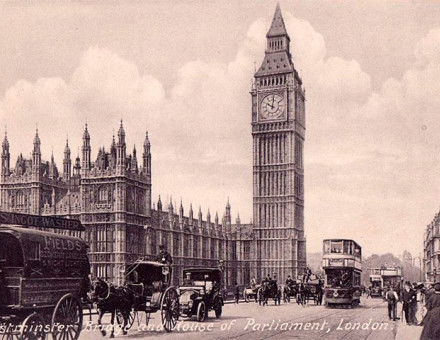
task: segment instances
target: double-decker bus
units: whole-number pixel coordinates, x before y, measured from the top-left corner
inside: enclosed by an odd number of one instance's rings
[[[329,307],[336,305],[346,305],[355,306],[360,303],[361,289],[361,271],[362,251],[361,246],[352,240],[346,239],[327,239],[323,241],[323,261],[322,266],[325,273],[325,305]]]
[[[370,268],[370,274],[369,278],[370,282],[370,296],[373,297],[380,297],[382,296],[383,286],[383,282],[381,274],[381,269],[379,268]]]
[[[383,291],[384,293],[389,290],[390,286],[397,290],[400,291],[401,280],[402,276],[402,271],[400,267],[382,267],[381,270],[381,274],[383,285]]]
[[[402,272],[400,267],[387,267],[383,266],[380,268],[370,268],[370,293],[371,297],[382,297],[388,291],[390,287],[393,287],[395,290],[400,291],[401,280],[402,276]]]

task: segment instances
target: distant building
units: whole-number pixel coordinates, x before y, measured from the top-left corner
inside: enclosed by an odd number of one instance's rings
[[[436,282],[440,281],[440,219],[440,212],[435,215],[435,216],[431,223],[426,226],[424,237],[424,270],[427,282],[428,281]]]

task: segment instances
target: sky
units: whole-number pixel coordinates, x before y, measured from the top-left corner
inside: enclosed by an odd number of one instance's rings
[[[112,136],[123,118],[129,152],[136,145],[139,156],[146,129],[152,142],[153,199],[183,201],[186,213],[190,205],[222,215],[229,196],[234,217],[239,213],[242,222],[249,222],[252,215],[252,171],[250,87],[254,70],[263,61],[265,38],[277,1],[156,1],[0,2],[0,99],[0,123],[6,128],[11,147],[13,167],[19,152],[29,158],[37,124],[42,144],[43,159],[49,160],[52,151],[60,170],[66,137],[75,157],[80,147],[84,123],[88,122],[94,159],[100,146],[109,148]],[[354,238],[363,246],[364,254],[392,252],[398,255],[406,248],[416,256],[423,250],[423,232],[440,206],[440,65],[440,3],[433,1],[379,1],[298,0],[279,2],[291,38],[294,63],[302,78],[306,89],[305,196],[305,228],[308,252],[321,251],[322,239],[336,237]]]

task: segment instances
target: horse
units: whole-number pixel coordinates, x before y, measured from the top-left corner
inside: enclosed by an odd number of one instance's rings
[[[250,286],[245,288],[243,292],[243,295],[246,302],[249,302],[251,298],[255,299],[255,302],[258,302],[258,293],[260,285],[256,285],[254,286]]]
[[[107,313],[111,313],[111,321],[112,329],[110,338],[114,338],[114,324],[116,312],[119,310],[123,318],[122,332],[125,336],[127,333],[126,326],[127,328],[130,313],[133,305],[134,299],[134,294],[124,287],[116,287],[101,279],[97,279],[92,285],[92,291],[90,295],[90,300],[96,303],[98,312],[98,324],[102,335],[106,337],[106,332],[102,327],[101,321],[104,314]]]

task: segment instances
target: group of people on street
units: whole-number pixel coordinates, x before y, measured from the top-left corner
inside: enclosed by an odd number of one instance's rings
[[[395,287],[390,287],[384,295],[388,304],[388,315],[391,321],[399,319],[397,315],[397,305],[398,301],[402,301],[402,316],[408,325],[414,325],[423,326],[423,328],[420,340],[436,340],[440,339],[440,282],[426,287],[422,284],[413,283],[406,281],[401,292],[396,291]]]
[[[424,311],[423,303],[425,298],[425,287],[416,283],[410,284],[412,283],[406,280],[402,292],[397,284],[395,287],[391,286],[387,288],[384,296],[388,305],[388,315],[390,320],[396,320],[400,318],[397,315],[397,305],[398,301],[402,301],[402,314],[404,314],[405,321],[409,325],[420,325],[423,319]]]

